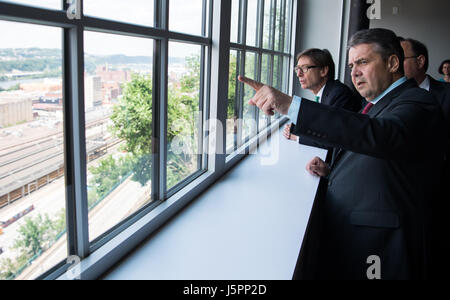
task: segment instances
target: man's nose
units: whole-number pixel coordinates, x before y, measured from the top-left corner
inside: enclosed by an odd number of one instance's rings
[[[361,73],[358,69],[357,67],[353,67],[351,71],[351,75],[352,77],[356,77],[360,75],[361,75]]]

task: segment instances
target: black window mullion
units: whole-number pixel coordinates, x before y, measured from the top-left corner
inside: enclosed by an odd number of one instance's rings
[[[258,52],[259,53],[255,53],[255,72],[254,77],[256,81],[261,82],[261,77],[262,57],[262,53]],[[255,109],[257,108],[253,106],[254,112],[253,110],[253,114],[256,126],[255,130],[257,135],[259,132],[259,109]]]
[[[270,24],[269,29],[270,27],[269,42],[269,49],[274,50],[275,50],[274,43],[275,36],[276,18],[276,0],[271,0],[270,11]],[[274,12],[275,10],[275,14]]]
[[[156,42],[158,45],[158,55],[157,59],[159,63],[159,69],[157,75],[159,79],[158,82],[158,88],[159,94],[156,100],[160,102],[159,109],[159,115],[156,122],[159,122],[160,130],[160,140],[159,173],[160,184],[159,187],[159,200],[164,201],[167,197],[167,157],[168,149],[167,144],[168,140],[167,136],[168,120],[168,74],[169,52],[169,41],[168,37],[165,37]],[[170,5],[169,0],[156,0],[160,2],[160,27],[168,32],[169,28],[169,11]]]
[[[201,34],[202,36],[206,36],[207,34],[207,8],[208,0],[203,0],[202,5],[202,19],[201,30]]]
[[[264,14],[265,0],[259,0],[258,3],[258,17],[257,30],[258,34],[257,45],[260,49],[262,49],[264,45],[263,46],[264,22]],[[260,50],[258,53],[258,65],[256,77],[255,77],[257,81],[261,82],[262,78],[261,73],[262,75],[262,60],[263,52]],[[255,117],[257,121],[256,123],[257,125],[257,132],[258,134],[260,130],[259,125],[259,118],[260,110],[256,108],[256,115]]]
[[[238,135],[239,127],[238,121],[239,119],[239,108],[241,101],[241,94],[240,92],[241,88],[241,84],[238,80],[237,83],[235,87],[235,101],[234,106],[235,122],[234,126],[236,126],[236,131],[234,135],[234,150],[236,150],[238,146],[238,139],[239,133]],[[238,76],[241,69],[241,61],[242,51],[238,50],[236,52],[236,73]]]
[[[278,50],[281,52],[283,52],[285,51],[284,47],[285,33],[285,23],[286,25],[285,18],[286,0],[281,0],[280,11],[280,31],[279,46]]]
[[[201,46],[200,69],[200,76],[199,99],[199,107],[198,105],[199,112],[198,116],[194,116],[194,121],[198,127],[197,130],[199,130],[198,137],[199,137],[197,146],[197,153],[194,154],[197,155],[197,170],[201,170],[203,166],[203,159],[202,161],[203,153],[203,142],[205,136],[203,130],[204,111],[205,79],[205,67],[206,51],[205,46]],[[195,121],[198,120],[198,122]],[[195,132],[194,135],[195,137]]]
[[[81,25],[68,29],[64,29],[63,38],[64,64],[63,80],[64,88],[64,122],[66,174],[66,215],[68,250],[68,255],[75,255],[81,258],[86,258],[89,254],[88,206],[87,197],[86,166],[85,121],[84,90],[84,62],[83,29]]]
[[[243,121],[243,109],[244,89],[244,85],[242,82],[238,81],[239,91],[237,99],[238,104],[237,107],[237,122],[238,120],[237,127],[237,147],[240,147],[242,145]],[[245,60],[246,52],[244,51],[239,51],[238,54],[239,65],[237,67],[237,74],[242,74],[242,76],[245,76]]]
[[[242,23],[244,22],[244,18],[242,14],[243,13],[243,9],[244,1],[246,0],[238,0],[239,4],[238,17],[238,22],[237,33],[238,31],[237,42],[239,44],[243,44],[246,42],[243,39]]]
[[[152,115],[153,133],[152,150],[153,154],[152,183],[152,199],[162,201],[166,200],[167,182],[166,173],[167,153],[167,103],[168,99],[167,94],[168,55],[168,39],[167,34],[163,37],[155,40],[154,44],[153,65],[153,106]],[[169,19],[169,1],[161,0],[155,0],[155,4],[154,8],[155,12],[155,27],[163,30],[168,33]]]

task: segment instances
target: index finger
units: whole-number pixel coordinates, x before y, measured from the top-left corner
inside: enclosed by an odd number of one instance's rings
[[[256,91],[257,91],[264,86],[262,83],[258,82],[244,76],[239,75],[238,78],[238,80],[248,85],[254,89]]]

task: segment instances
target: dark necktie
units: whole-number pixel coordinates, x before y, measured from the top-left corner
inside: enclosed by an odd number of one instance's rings
[[[364,108],[362,112],[362,114],[367,114],[374,105],[373,103],[369,102]]]

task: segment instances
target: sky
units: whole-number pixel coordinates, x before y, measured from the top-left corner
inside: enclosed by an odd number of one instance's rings
[[[84,0],[84,14],[93,16],[150,26],[153,22],[153,0]],[[4,21],[0,21],[0,31],[1,35],[0,48],[26,48],[30,47],[49,48],[61,48],[61,29],[44,26],[30,25]],[[135,38],[92,33],[85,33],[85,52],[90,54],[101,55],[124,54],[132,56],[152,56],[152,39]],[[201,10],[202,0],[170,0],[170,7],[169,26],[171,30],[192,34],[201,35]],[[39,5],[46,8],[57,9],[61,8],[61,0],[0,0],[0,1],[31,5]],[[184,56],[186,51],[193,47],[187,46],[185,47],[174,47],[172,54],[178,57]]]

